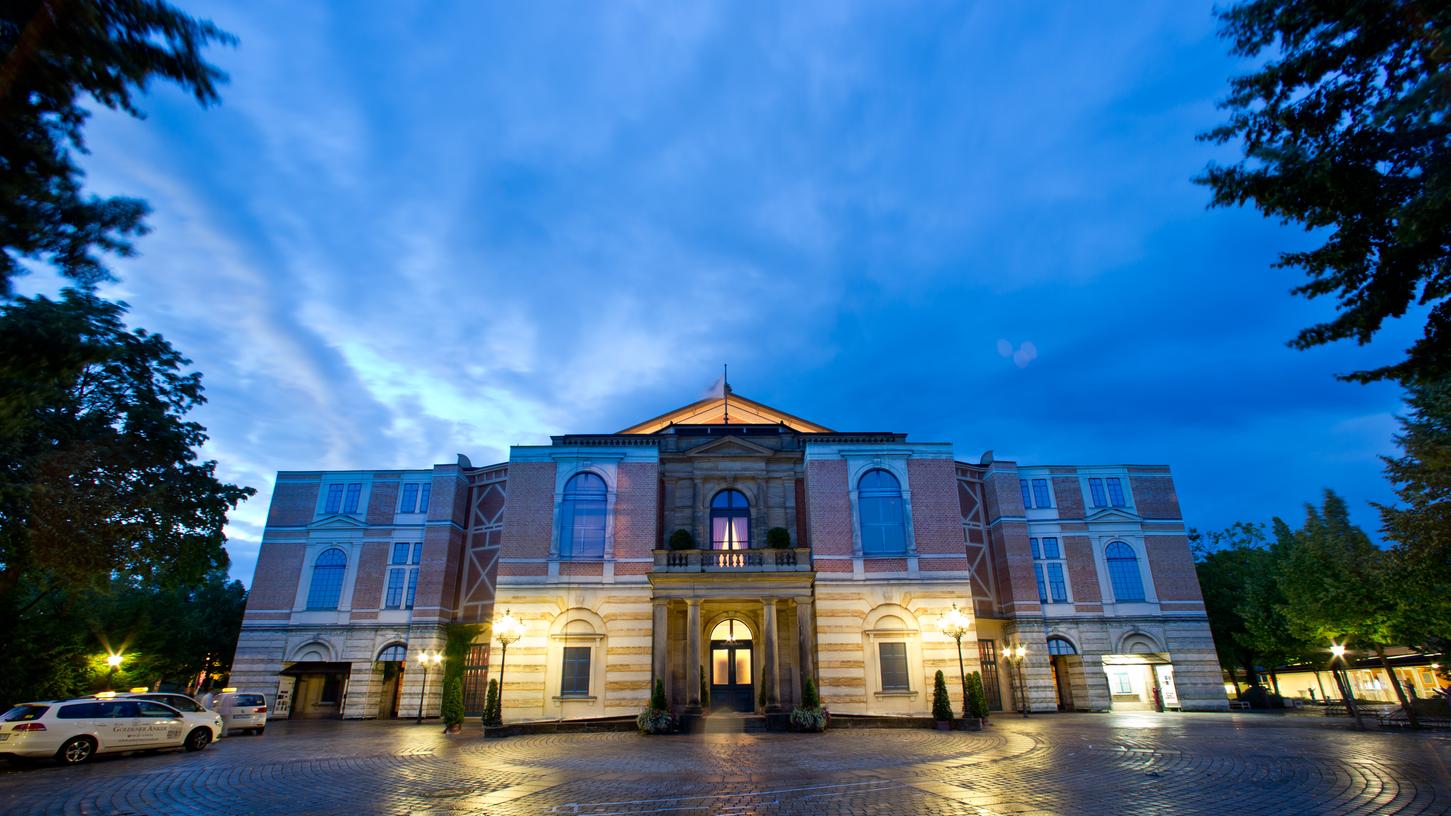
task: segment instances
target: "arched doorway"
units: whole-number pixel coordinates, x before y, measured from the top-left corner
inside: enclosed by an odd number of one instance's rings
[[[382,672],[382,687],[379,699],[378,718],[383,719],[396,718],[399,714],[402,685],[402,677],[406,663],[406,645],[401,643],[393,643],[380,650],[377,660]]]
[[[742,621],[730,617],[716,625],[712,630],[710,639],[711,709],[717,711],[729,711],[750,712],[754,710],[751,639],[751,632]]]

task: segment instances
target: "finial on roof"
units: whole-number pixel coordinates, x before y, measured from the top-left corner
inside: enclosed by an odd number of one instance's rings
[[[722,391],[724,410],[724,424],[729,425],[729,397],[731,390],[728,380],[728,364],[723,364]]]

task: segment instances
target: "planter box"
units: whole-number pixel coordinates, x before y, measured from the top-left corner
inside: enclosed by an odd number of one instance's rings
[[[939,731],[950,731],[953,725],[951,721],[934,721],[935,728]]]
[[[984,725],[983,720],[976,718],[963,718],[958,721],[958,726],[959,730],[970,731],[981,731]]]

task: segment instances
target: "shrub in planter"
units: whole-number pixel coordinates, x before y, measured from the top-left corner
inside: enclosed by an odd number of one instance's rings
[[[932,713],[939,729],[945,729],[950,728],[954,716],[943,672],[939,670],[935,673],[933,694]]]
[[[707,680],[706,672],[703,665],[700,669],[700,695],[702,708],[709,710],[711,703],[710,686]]]
[[[682,529],[677,529],[670,536],[668,540],[668,548],[673,551],[692,550],[697,548],[695,540],[693,536],[688,530]]]
[[[482,720],[484,727],[498,727],[502,726],[500,690],[497,678],[490,678],[487,688],[486,698]]]
[[[968,676],[967,716],[981,720],[986,720],[990,714],[986,699],[985,690],[980,672],[975,671]]]
[[[768,547],[776,549],[786,549],[791,547],[791,543],[789,531],[783,527],[771,527],[766,534],[766,542]]]
[[[637,716],[637,727],[641,733],[649,735],[668,733],[674,729],[674,719],[668,710],[662,679],[657,678],[649,705]]]
[[[445,680],[443,694],[441,716],[446,725],[449,732],[456,732],[462,725],[465,719],[461,678],[455,675],[448,675]]]
[[[793,729],[806,732],[820,732],[825,730],[827,724],[828,716],[826,712],[821,706],[820,698],[812,678],[808,677],[804,679],[801,705],[793,709],[790,715],[790,722]]]

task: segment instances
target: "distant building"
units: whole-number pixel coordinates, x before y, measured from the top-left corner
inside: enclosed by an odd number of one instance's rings
[[[614,433],[557,435],[549,445],[513,447],[508,462],[475,468],[467,459],[416,471],[282,472],[278,476],[233,670],[233,685],[267,692],[277,716],[414,717],[424,685],[415,655],[442,647],[449,622],[491,623],[507,610],[526,627],[522,639],[509,648],[503,711],[510,720],[634,715],[647,702],[653,678],[663,678],[673,708],[692,712],[702,705],[702,674],[712,708],[787,709],[800,698],[802,677],[816,677],[824,702],[837,714],[928,714],[933,672],[944,670],[959,709],[957,645],[941,631],[942,617],[958,604],[971,626],[962,643],[967,671],[982,671],[992,708],[1041,711],[1175,708],[1219,711],[1227,702],[1171,474],[1165,466],[1022,466],[985,455],[979,463],[958,462],[949,444],[911,441],[900,433],[835,431],[727,392]],[[465,670],[466,706],[481,711],[486,679],[499,671],[498,646],[485,634],[474,645]],[[438,714],[442,672],[432,672],[421,704],[425,716]],[[682,529],[699,548],[671,550],[668,542]],[[774,527],[785,531],[788,547],[766,547]],[[1006,659],[1009,647],[1027,649],[1021,667]]]
[[[1264,688],[1277,689],[1283,697],[1315,702],[1340,700],[1342,695],[1328,663],[1319,666],[1287,665],[1261,674],[1260,679]],[[1425,654],[1404,647],[1387,647],[1387,661],[1407,695],[1425,699],[1441,695],[1450,683],[1438,673],[1445,656],[1437,653]],[[1399,702],[1389,677],[1379,658],[1373,655],[1347,655],[1345,674],[1356,699],[1390,703]],[[1226,691],[1232,695],[1237,691],[1234,684],[1226,682]]]

